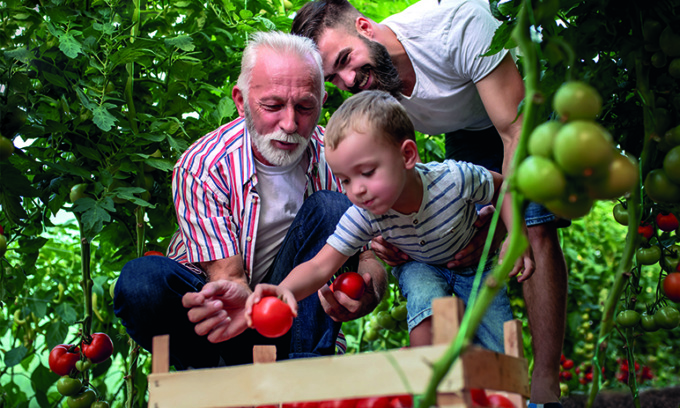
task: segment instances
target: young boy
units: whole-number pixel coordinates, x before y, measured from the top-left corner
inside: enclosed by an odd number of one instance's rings
[[[296,302],[312,294],[327,283],[348,258],[379,235],[410,256],[412,261],[392,268],[407,302],[409,335],[411,346],[432,344],[431,323],[431,303],[434,298],[455,295],[468,302],[477,268],[447,269],[445,264],[472,239],[477,213],[475,204],[495,203],[503,180],[501,175],[472,164],[450,160],[440,163],[420,164],[413,126],[403,107],[390,94],[380,91],[365,91],[348,98],[329,120],[325,136],[325,156],[333,172],[341,181],[348,197],[354,205],[347,210],[327,243],[315,257],[293,269],[280,285],[258,285],[246,304],[248,323],[253,304],[266,295],[279,295],[296,311]],[[503,322],[512,319],[507,293],[502,290],[490,306],[476,334],[475,342],[495,351],[503,351]],[[525,271],[520,280],[526,280],[533,271],[533,260],[528,255],[519,259],[512,273],[517,274],[523,263]],[[500,215],[506,225],[510,226],[511,212],[509,200],[504,200]],[[485,266],[485,276],[493,268],[493,260]]]

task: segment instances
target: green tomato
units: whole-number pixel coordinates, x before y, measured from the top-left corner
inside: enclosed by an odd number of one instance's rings
[[[598,177],[606,173],[614,156],[614,152],[611,134],[602,126],[592,120],[575,120],[567,123],[561,127],[554,140],[553,151],[555,161],[566,174],[578,177]]]
[[[680,186],[672,182],[664,169],[653,169],[646,175],[644,182],[644,189],[648,196],[654,201],[658,203],[680,203]]]
[[[664,270],[668,272],[675,272],[680,264],[680,245],[673,245],[664,252],[664,256],[661,265]]]
[[[7,242],[6,238],[4,235],[0,234],[0,257],[4,256],[5,252],[6,254]]]
[[[80,390],[82,386],[82,381],[76,378],[72,378],[67,375],[61,377],[57,382],[57,389],[60,394],[64,396],[71,396],[77,394]]]
[[[364,331],[364,340],[369,341],[374,341],[378,339],[379,337],[379,333],[377,329],[372,326],[371,326]]]
[[[110,406],[108,402],[104,401],[97,401],[93,403],[90,408],[109,408]]]
[[[529,137],[527,148],[530,155],[541,156],[547,158],[552,158],[553,154],[553,142],[555,137],[562,125],[562,123],[558,121],[547,121],[537,126],[532,132]]]
[[[661,328],[669,330],[673,329],[680,324],[680,311],[671,306],[665,306],[654,313],[654,319],[657,325]]]
[[[643,331],[648,332],[653,332],[657,331],[659,327],[658,326],[654,318],[654,315],[650,315],[645,312],[641,316],[640,321],[640,325]]]
[[[559,87],[554,96],[553,103],[553,107],[558,114],[565,120],[570,121],[582,119],[587,120],[594,120],[600,112],[602,105],[602,99],[597,90],[585,82],[579,81],[571,81],[563,84]]]
[[[613,208],[613,214],[614,218],[618,223],[622,225],[627,226],[629,222],[629,217],[627,209],[621,203],[617,203]]]
[[[552,160],[541,156],[529,156],[521,162],[517,169],[516,174],[517,185],[519,189],[529,200],[541,203],[558,199],[564,195],[567,183],[564,174]]]
[[[680,184],[680,146],[674,146],[670,151],[666,153],[663,163],[663,167],[664,171],[671,182],[678,184]]]
[[[92,365],[92,361],[91,361],[88,359],[84,360],[81,360],[77,361],[75,366],[78,371],[82,372],[88,370]]]
[[[90,408],[97,398],[94,390],[88,387],[81,393],[77,395],[67,397],[67,403],[70,408]]]
[[[85,191],[86,191],[88,185],[85,183],[81,183],[73,186],[70,191],[69,198],[72,203],[75,203],[78,199],[83,198],[88,196]]]
[[[385,311],[379,311],[377,317],[378,315],[377,321],[378,325],[384,329],[388,330],[392,330],[393,329],[397,326],[397,322],[392,318],[389,312]]]
[[[636,252],[636,257],[639,263],[643,265],[653,265],[659,262],[661,258],[661,250],[658,246],[654,245],[647,248],[643,247],[638,248]]]
[[[390,312],[391,317],[397,321],[399,322],[405,320],[407,317],[407,308],[406,304],[402,303],[394,307]]]
[[[624,328],[631,328],[635,326],[639,323],[641,317],[639,313],[633,310],[623,310],[617,315],[616,320],[617,324]]]

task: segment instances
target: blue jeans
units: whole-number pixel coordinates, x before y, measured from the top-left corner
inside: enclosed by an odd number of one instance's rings
[[[392,268],[392,273],[397,279],[402,293],[407,300],[407,319],[409,331],[432,315],[432,301],[437,298],[455,295],[467,305],[471,295],[476,271],[475,267],[448,269],[444,266],[432,265],[411,261]],[[475,334],[474,343],[479,344],[488,349],[503,353],[504,345],[503,323],[513,318],[505,286],[499,292],[487,310]],[[482,281],[492,269],[498,258],[493,257],[487,261],[483,274]]]
[[[276,339],[265,338],[251,328],[235,338],[216,344],[210,343],[205,336],[198,336],[194,330],[194,324],[188,320],[187,309],[182,306],[182,296],[187,293],[200,291],[206,282],[205,277],[166,257],[158,256],[147,256],[132,260],[123,267],[115,287],[114,312],[121,320],[129,335],[146,350],[151,350],[152,337],[162,334],[170,334],[170,362],[178,369],[210,367],[252,363],[252,347],[257,344],[272,344],[276,346],[278,359],[297,358],[335,354],[335,343],[341,324],[332,320],[324,311],[317,296],[313,294],[298,303],[298,316],[294,321],[292,329],[285,335]],[[264,282],[279,284],[295,266],[312,258],[323,246],[343,214],[351,204],[345,196],[337,192],[321,191],[313,194],[305,201],[289,229],[282,245]],[[345,266],[356,270],[358,257],[354,256]]]

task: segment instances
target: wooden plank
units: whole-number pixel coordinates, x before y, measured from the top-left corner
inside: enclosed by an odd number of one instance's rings
[[[253,348],[253,363],[271,363],[276,361],[276,346],[272,345],[255,345]]]
[[[520,358],[524,358],[524,348],[522,334],[522,322],[518,319],[506,321],[504,324],[504,342],[505,354]]]
[[[212,407],[228,407],[251,406],[283,402],[308,401],[386,395],[422,393],[429,382],[432,363],[441,357],[446,346],[431,346],[371,353],[280,361],[274,364],[258,364],[149,375],[149,407],[155,408]],[[456,363],[440,387],[443,392],[460,390],[462,386],[462,373],[460,364]]]
[[[455,338],[460,328],[460,323],[463,317],[465,306],[461,299],[454,297],[441,297],[433,300],[432,305],[433,317],[433,344],[448,344]]]
[[[490,390],[506,391],[520,394],[526,397],[530,397],[530,388],[528,380],[528,365],[526,360],[504,354],[488,351],[473,346],[461,355],[465,387],[468,389],[475,388],[480,388]]]
[[[169,334],[161,335],[153,337],[152,344],[152,373],[169,373]]]

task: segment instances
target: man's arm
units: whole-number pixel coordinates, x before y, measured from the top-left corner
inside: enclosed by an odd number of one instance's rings
[[[518,116],[518,107],[523,98],[525,93],[523,80],[512,57],[508,54],[492,72],[476,83],[476,87],[489,116],[502,139],[504,147],[503,174],[507,174],[516,150],[522,126],[522,118]]]
[[[182,299],[184,307],[189,308],[188,317],[191,322],[196,323],[195,330],[198,335],[207,335],[208,340],[215,343],[227,340],[241,333],[247,328],[244,313],[246,299],[251,293],[243,267],[243,262],[240,254],[228,258],[207,262],[201,262],[201,267],[208,273],[209,281],[199,292],[193,292],[185,294]]]
[[[326,313],[335,321],[348,321],[356,319],[366,315],[372,311],[380,302],[385,292],[387,285],[387,274],[383,266],[376,257],[373,251],[368,250],[359,254],[359,262],[357,270],[363,277],[366,284],[366,290],[360,300],[353,300],[345,294],[341,292],[332,292],[327,284],[318,291],[321,303]]]

